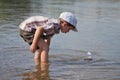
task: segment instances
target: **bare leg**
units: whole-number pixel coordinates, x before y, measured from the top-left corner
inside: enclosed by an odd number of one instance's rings
[[[43,44],[42,47],[43,49],[41,53],[41,63],[48,63],[48,57],[49,47],[47,43],[43,40]]]
[[[42,53],[38,55],[41,55],[39,57],[41,58],[39,58],[42,63],[48,63],[48,57],[49,47],[47,43],[46,44],[45,40],[43,40],[42,38],[40,39],[38,44],[40,44],[38,46],[40,47],[41,51],[38,52]]]
[[[41,54],[41,63],[48,63],[48,51],[44,50],[43,50]]]
[[[43,50],[39,49],[37,50],[36,51],[34,57],[35,64],[37,65],[41,64],[40,63],[41,58],[40,60],[41,51]]]

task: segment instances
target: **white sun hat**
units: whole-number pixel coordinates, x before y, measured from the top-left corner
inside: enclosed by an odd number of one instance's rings
[[[60,18],[66,21],[72,25],[73,27],[74,25],[74,27],[73,31],[77,32],[78,31],[76,27],[77,23],[77,19],[76,19],[75,15],[70,12],[62,12],[59,17]]]

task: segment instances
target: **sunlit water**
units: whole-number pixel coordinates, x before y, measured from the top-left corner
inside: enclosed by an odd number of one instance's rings
[[[13,1],[5,0],[0,0],[0,79],[3,80],[120,80],[120,26],[120,1],[118,0],[63,0],[65,1],[59,0],[11,0]],[[49,65],[41,65],[38,67],[34,65],[33,57],[34,55],[30,53],[28,48],[29,48],[28,44],[26,43],[20,38],[18,25],[25,19],[30,16],[35,15],[41,15],[54,18],[58,18],[59,14],[64,11],[70,11],[74,13],[77,17],[78,21],[77,27],[79,32],[76,33],[71,31],[71,32],[67,34],[63,34],[55,35],[52,40],[51,45],[51,47],[49,55],[49,61],[50,61]],[[91,52],[92,56],[91,54],[93,60],[83,60],[88,57],[87,52]]]

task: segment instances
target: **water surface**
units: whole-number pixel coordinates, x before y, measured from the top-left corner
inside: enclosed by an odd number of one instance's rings
[[[120,28],[119,26],[120,24],[120,1],[118,0],[63,0],[65,1],[59,0],[34,0],[36,1],[30,0],[15,0],[11,1],[7,0],[0,0],[0,79],[3,80],[119,80],[120,78],[120,42],[119,44],[120,38],[119,32]],[[20,38],[19,33],[19,29],[18,25],[25,19],[30,16],[35,15],[40,15],[54,18],[58,18],[59,14],[64,11],[68,11],[72,12],[77,16],[78,22],[77,27],[79,32],[76,33],[71,31],[71,32],[67,34],[63,34],[55,35],[52,40],[50,48],[49,58],[50,62],[49,65],[41,65],[38,67],[34,65],[33,57],[34,55],[30,53],[28,48],[29,48],[28,44],[26,43]],[[89,50],[92,54],[93,60],[91,61],[86,61],[83,59],[89,56],[85,53],[87,53]]]

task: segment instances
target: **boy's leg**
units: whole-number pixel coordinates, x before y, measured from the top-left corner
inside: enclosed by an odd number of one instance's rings
[[[40,60],[41,51],[43,50],[39,49],[37,50],[36,51],[34,57],[35,64],[37,65],[41,64],[40,63],[41,58]]]
[[[44,39],[40,38],[38,45],[39,44],[38,46],[42,49],[40,56],[41,62],[44,63],[48,63],[48,57],[49,47],[47,43],[46,43]]]
[[[48,63],[48,51],[44,50],[41,52],[41,63]]]

